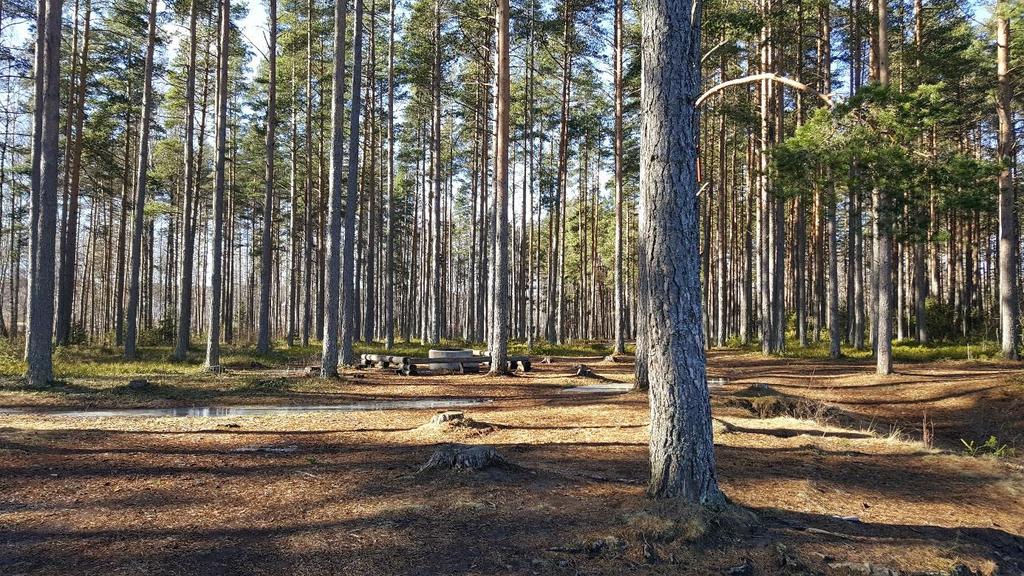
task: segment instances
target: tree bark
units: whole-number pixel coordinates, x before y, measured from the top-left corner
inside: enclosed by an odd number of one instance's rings
[[[289,226],[290,245],[289,254],[289,279],[287,331],[286,340],[289,347],[294,346],[294,340],[298,333],[299,278],[301,271],[301,260],[299,256],[298,178],[298,146],[297,115],[298,89],[295,74],[295,64],[294,59],[291,66],[291,84],[292,94],[291,119],[290,170],[290,203]]]
[[[696,144],[697,116],[693,104],[700,91],[700,6],[691,0],[644,0],[641,4],[642,53],[640,230],[639,253],[648,278],[639,297],[646,302],[639,323],[646,326],[647,360],[650,383],[651,418],[650,443],[651,475],[648,494],[660,498],[678,498],[692,503],[717,505],[724,501],[716,481],[710,405],[704,357],[698,248],[699,216],[696,192]]]
[[[37,49],[36,86],[36,120],[38,128],[34,134],[32,163],[37,192],[31,206],[31,235],[36,240],[31,243],[29,298],[26,341],[27,381],[32,386],[46,385],[53,379],[52,346],[54,303],[53,295],[55,276],[54,266],[57,222],[59,143],[61,17],[61,0],[46,0],[37,6],[43,11],[39,18],[41,47]]]
[[[353,343],[355,336],[355,316],[357,312],[354,299],[355,286],[355,217],[358,203],[359,121],[361,108],[363,0],[355,0],[353,27],[353,56],[351,110],[350,115],[347,195],[344,216],[344,232],[342,258],[342,314],[341,337],[341,364],[350,365],[354,362]]]
[[[506,374],[509,330],[508,269],[508,230],[509,150],[510,110],[509,0],[497,0],[496,14],[497,34],[497,59],[496,82],[497,86],[495,160],[495,244],[492,276],[493,280],[492,295],[493,323],[488,351],[491,357],[490,375]]]
[[[91,0],[86,0],[83,33],[83,38],[77,82],[76,109],[74,117],[74,141],[68,169],[70,174],[67,209],[62,232],[61,253],[55,333],[57,345],[69,343],[71,335],[77,261],[78,223],[82,154],[84,135],[83,129],[85,112],[85,100],[89,76],[89,62],[91,7]]]
[[[325,263],[325,301],[324,332],[322,346],[321,376],[327,378],[337,375],[338,359],[338,335],[341,270],[341,238],[344,213],[343,205],[344,127],[345,47],[346,2],[336,2],[334,17],[334,48],[331,135],[330,187],[328,204],[327,241]]]
[[[1017,287],[1017,256],[1015,190],[1011,168],[1015,155],[1012,106],[1012,89],[1009,68],[1009,53],[1010,31],[1009,17],[1005,12],[1009,9],[1003,0],[997,3],[997,83],[998,147],[997,153],[1003,166],[998,178],[999,198],[998,224],[999,242],[998,248],[1000,321],[1002,354],[1007,358],[1016,360],[1018,356],[1018,329],[1019,317]]]
[[[614,169],[615,235],[614,272],[614,334],[613,355],[623,354],[625,347],[625,312],[623,268],[623,182],[622,166],[623,157],[623,53],[624,49],[623,36],[623,0],[615,0],[614,31]]]
[[[25,355],[27,361],[29,350],[29,327],[33,325],[31,317],[33,312],[32,285],[36,277],[36,257],[38,237],[39,217],[41,212],[40,199],[41,171],[43,137],[44,107],[47,62],[46,57],[47,35],[46,15],[49,5],[48,0],[36,0],[36,40],[34,50],[33,126],[32,130],[29,211],[30,215],[28,249],[29,254],[28,285],[29,298],[26,313],[26,332]],[[118,344],[120,344],[120,332],[118,331]]]
[[[270,314],[273,255],[272,249],[273,239],[272,235],[273,219],[276,145],[276,115],[277,31],[277,0],[269,0],[268,70],[268,97],[266,133],[266,150],[265,183],[263,213],[261,246],[260,291],[257,350],[261,355],[270,351]]]
[[[892,269],[892,239],[891,235],[892,221],[891,208],[887,191],[881,189],[876,185],[873,191],[875,216],[878,225],[876,239],[877,299],[875,320],[876,326],[876,372],[881,375],[891,374],[892,370],[892,294],[893,290]],[[888,33],[886,0],[877,0],[877,52],[878,80],[882,86],[887,86],[889,82]]]
[[[195,231],[193,209],[198,186],[195,171],[194,144],[195,88],[197,50],[198,0],[192,0],[189,15],[189,45],[188,68],[186,75],[185,99],[184,170],[184,190],[182,226],[182,257],[178,280],[179,302],[177,314],[177,335],[173,359],[181,361],[186,358],[190,342],[192,315],[192,295],[195,242]]]
[[[442,260],[441,233],[441,162],[442,144],[441,121],[441,72],[442,48],[440,0],[435,0],[434,14],[435,19],[434,42],[435,46],[432,79],[433,109],[432,128],[432,142],[433,150],[431,171],[432,175],[432,228],[430,253],[432,270],[430,294],[430,328],[428,334],[428,343],[433,345],[440,344],[442,334],[443,312],[443,296],[441,292]]]
[[[394,107],[395,80],[394,71],[395,37],[395,0],[390,0],[389,21],[387,115],[388,144],[387,191],[385,257],[384,332],[386,352],[392,350],[394,342],[394,263],[393,255],[395,215],[393,210],[394,200],[394,180],[395,176],[394,157],[395,152]]]
[[[306,41],[306,60],[305,137],[305,159],[306,167],[304,177],[304,214],[302,319],[301,328],[301,345],[307,348],[313,327],[312,285],[313,281],[313,254],[314,246],[313,223],[313,163],[312,143],[314,128],[312,116],[313,100],[313,40],[314,0],[309,0],[307,4]]]
[[[212,233],[210,260],[211,279],[209,324],[205,367],[211,371],[220,371],[221,298],[222,280],[222,265],[227,139],[227,102],[229,57],[230,9],[230,0],[220,0],[220,33],[218,54],[216,110],[217,125],[215,143],[216,149]]]
[[[125,359],[134,360],[137,356],[138,317],[140,294],[140,276],[142,241],[147,184],[147,175],[149,159],[149,136],[153,105],[153,95],[152,82],[156,36],[156,0],[151,0],[149,10],[142,107],[139,128],[139,139],[136,174],[130,269],[124,350]]]

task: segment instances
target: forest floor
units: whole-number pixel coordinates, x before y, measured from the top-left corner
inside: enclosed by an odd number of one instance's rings
[[[735,507],[725,514],[701,516],[646,499],[648,404],[641,392],[566,393],[566,387],[631,381],[633,364],[592,358],[556,357],[527,374],[500,378],[472,375],[402,377],[376,369],[347,371],[342,379],[326,383],[303,376],[303,357],[277,358],[271,365],[237,358],[224,375],[202,375],[195,366],[154,363],[137,369],[151,384],[133,391],[123,368],[109,369],[101,352],[47,389],[34,389],[9,376],[0,385],[0,574],[349,574],[1024,574],[1024,369],[997,361],[925,361],[897,363],[895,376],[875,377],[871,362],[861,359],[768,358],[748,352],[712,351],[709,358],[710,376],[727,380],[712,390],[719,483]],[[119,407],[342,404],[366,399],[487,399],[487,403],[461,408],[470,421],[462,426],[428,426],[435,409],[411,409],[217,417],[68,416],[58,411]],[[418,473],[438,444],[450,442],[491,445],[517,467],[479,472]],[[570,376],[580,361],[590,365],[600,379]],[[935,431],[932,443],[921,441],[924,428]]]

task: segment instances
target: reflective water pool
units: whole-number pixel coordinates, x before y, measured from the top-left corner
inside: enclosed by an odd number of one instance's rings
[[[408,399],[359,401],[344,404],[324,405],[260,406],[204,406],[161,408],[109,409],[62,411],[28,411],[16,408],[8,409],[0,408],[0,413],[30,414],[78,418],[128,417],[218,417],[291,415],[299,413],[320,412],[431,409],[442,409],[472,406],[487,403],[492,400],[481,398],[446,398],[442,399]]]

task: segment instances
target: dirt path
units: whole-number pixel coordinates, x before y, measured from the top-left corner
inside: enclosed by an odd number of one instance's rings
[[[754,574],[856,574],[855,562],[911,574],[946,573],[959,563],[982,573],[1024,574],[1024,470],[1021,458],[972,458],[960,454],[959,439],[997,438],[1021,446],[1024,389],[1016,382],[1021,373],[998,364],[916,364],[887,379],[873,377],[867,364],[764,359],[760,356],[712,353],[709,372],[729,382],[713,393],[720,482],[731,501],[754,512],[759,520],[740,529],[716,530],[655,506],[645,499],[647,403],[643,394],[563,394],[561,388],[587,382],[568,376],[576,360],[559,360],[524,377],[489,379],[483,376],[399,377],[371,371],[351,374],[342,382],[324,386],[288,373],[274,375],[286,384],[246,394],[235,389],[199,397],[213,404],[329,404],[368,398],[487,397],[493,402],[464,410],[479,425],[459,428],[424,427],[432,410],[401,410],[210,418],[72,418],[28,413],[0,415],[0,574],[719,574],[750,562]],[[424,476],[415,473],[439,442],[490,443],[523,470]],[[93,382],[63,395],[31,393],[13,386],[0,390],[0,406],[76,408],[111,405],[110,397],[88,393]],[[633,366],[588,361],[599,375],[610,381],[628,381]],[[158,394],[130,396],[132,406],[169,406],[176,400]],[[918,441],[925,412],[935,426],[937,450]],[[174,387],[215,385],[179,379]],[[760,419],[757,408],[781,412]]]

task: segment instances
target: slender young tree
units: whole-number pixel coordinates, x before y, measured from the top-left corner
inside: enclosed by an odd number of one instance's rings
[[[269,0],[268,69],[268,94],[266,134],[266,156],[262,238],[261,254],[259,316],[257,353],[264,354],[270,351],[270,325],[273,257],[272,244],[276,142],[277,38],[277,0]]]
[[[392,350],[394,342],[394,228],[396,217],[394,213],[395,145],[394,110],[395,81],[394,66],[395,44],[395,28],[396,0],[390,0],[389,21],[388,56],[387,129],[388,157],[387,176],[387,190],[385,256],[384,332],[386,352]]]
[[[352,99],[350,117],[347,194],[344,218],[344,237],[342,275],[342,307],[341,346],[341,364],[350,365],[354,362],[353,343],[356,336],[355,319],[357,311],[354,299],[355,285],[355,215],[358,203],[359,134],[362,87],[362,68],[363,0],[355,0],[353,40]]]
[[[303,229],[303,274],[301,338],[301,345],[305,347],[309,346],[313,320],[312,314],[313,306],[313,297],[312,290],[313,284],[314,246],[313,219],[314,204],[312,188],[313,184],[313,136],[315,130],[313,120],[313,102],[314,98],[313,81],[313,27],[315,16],[315,0],[308,0],[307,5],[306,36],[306,77],[305,112],[305,152],[306,168],[304,176],[303,201],[304,222]]]
[[[838,231],[837,202],[834,185],[829,183],[825,200],[826,204],[826,214],[827,257],[828,279],[826,300],[828,312],[828,328],[830,343],[830,357],[837,360],[841,355],[841,336],[839,310],[838,245],[837,240]],[[822,4],[820,8],[821,14],[821,38],[820,42],[821,80],[820,93],[827,94],[831,92],[832,79],[831,28],[830,5]]]
[[[28,249],[29,255],[28,281],[29,303],[26,312],[26,323],[27,327],[25,348],[26,360],[29,352],[29,339],[32,325],[33,303],[32,295],[34,291],[32,285],[36,278],[36,258],[39,228],[39,218],[42,210],[40,205],[42,172],[41,168],[44,118],[44,105],[46,81],[46,59],[47,33],[46,14],[49,7],[48,0],[36,0],[36,39],[34,53],[34,87],[33,110],[33,128],[31,148],[30,198],[29,205],[30,216]]]
[[[212,231],[210,259],[210,299],[207,347],[205,365],[208,370],[217,372],[221,371],[220,362],[221,304],[223,237],[225,200],[227,137],[227,123],[228,77],[230,42],[230,0],[220,0],[220,12],[216,107],[216,149]]]
[[[892,268],[892,227],[893,217],[890,206],[889,193],[876,185],[873,190],[875,218],[877,226],[876,243],[877,292],[876,323],[876,372],[881,375],[892,374],[892,301],[893,291]],[[883,86],[888,86],[889,79],[887,0],[877,0],[876,16],[877,20],[877,80]]]
[[[623,6],[624,0],[615,0],[614,17],[614,160],[615,243],[614,264],[614,341],[612,355],[624,354],[625,340],[625,323],[626,319],[624,293],[623,262],[623,176],[622,168],[623,158]]]
[[[508,216],[509,165],[510,93],[509,43],[509,0],[497,0],[496,15],[497,39],[495,172],[495,242],[491,293],[492,297],[493,321],[489,351],[491,358],[490,375],[506,374],[509,329],[508,266]]]
[[[638,296],[644,303],[638,323],[646,326],[645,339],[651,408],[650,443],[651,478],[647,494],[659,498],[675,498],[703,505],[717,505],[725,501],[716,480],[710,404],[705,365],[699,249],[699,215],[696,174],[697,115],[694,103],[700,93],[700,3],[696,0],[643,0],[640,5],[642,43],[641,146],[639,225],[639,255],[647,277]]]
[[[1016,360],[1018,356],[1018,343],[1019,317],[1017,287],[1017,256],[1015,191],[1011,167],[1015,151],[1013,121],[1011,106],[1012,94],[1009,58],[1010,24],[1005,0],[999,0],[996,7],[997,33],[997,82],[998,148],[997,153],[1002,166],[998,179],[999,196],[998,203],[998,255],[999,277],[999,301],[1002,353],[1006,358]]]
[[[90,48],[92,4],[90,0],[86,0],[84,11],[83,43],[79,58],[76,85],[74,124],[74,140],[68,169],[70,181],[68,187],[67,209],[61,233],[61,252],[55,332],[55,338],[58,345],[70,343],[75,290],[75,281],[77,265],[78,222],[82,168],[82,157],[84,134],[85,105],[89,80],[89,52]]]
[[[133,222],[127,309],[126,314],[126,328],[124,348],[124,357],[129,360],[134,360],[137,356],[138,317],[140,297],[140,283],[142,242],[149,162],[149,133],[154,105],[152,83],[156,37],[156,0],[150,0],[143,86],[143,95],[138,134],[139,139],[136,172]]]
[[[178,278],[178,289],[177,332],[173,357],[179,361],[185,360],[190,343],[192,315],[193,269],[196,229],[194,211],[194,205],[197,194],[196,187],[194,141],[196,70],[197,61],[198,27],[198,0],[191,0],[189,11],[189,42],[188,67],[186,71],[185,92],[184,161],[184,195],[182,203],[182,250],[181,263]]]
[[[434,53],[432,79],[433,109],[432,130],[432,143],[433,147],[431,176],[432,184],[432,212],[431,221],[432,227],[430,251],[432,272],[430,290],[430,328],[428,334],[428,343],[436,345],[441,342],[443,317],[443,299],[441,278],[442,274],[441,219],[441,167],[442,163],[441,102],[441,62],[442,58],[441,35],[441,17],[440,0],[435,0],[434,13]]]

